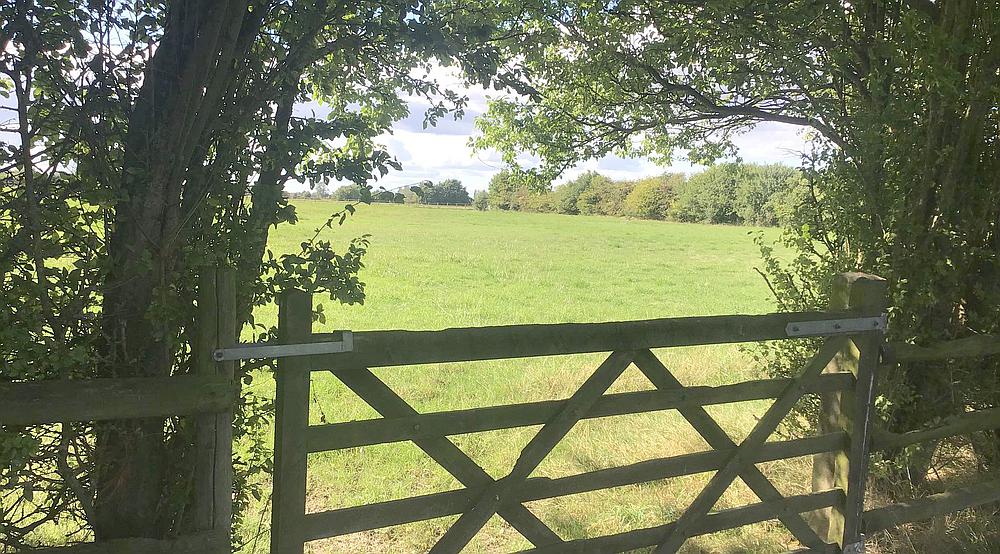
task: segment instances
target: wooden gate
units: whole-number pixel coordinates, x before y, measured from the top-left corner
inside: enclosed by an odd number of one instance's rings
[[[689,537],[778,518],[804,547],[819,552],[841,552],[859,543],[863,495],[864,478],[874,371],[884,328],[884,282],[857,275],[843,278],[838,310],[827,312],[675,318],[611,323],[536,325],[454,329],[438,331],[378,331],[354,333],[352,352],[280,358],[277,374],[275,468],[272,522],[272,553],[301,553],[308,541],[451,515],[461,515],[430,550],[435,553],[459,552],[496,513],[536,546],[531,552],[619,552],[654,546],[657,552],[676,552]],[[573,395],[566,399],[420,414],[372,373],[370,368],[597,352],[610,353]],[[307,453],[387,443],[410,440],[464,485],[462,489],[315,513],[305,513]],[[530,477],[533,471],[579,420],[668,409],[676,409],[706,441],[712,450],[557,478]],[[607,536],[565,541],[525,506],[525,502],[711,471],[715,474],[677,521]],[[716,387],[684,387],[650,349],[657,348],[802,338],[826,337],[815,354],[795,378],[758,380]],[[447,437],[453,435],[542,424],[505,478],[494,479]],[[330,371],[383,417],[379,419],[320,425],[309,425],[310,375],[311,371]],[[826,453],[818,458],[815,493],[784,497],[754,464],[775,460]],[[284,344],[316,343],[340,339],[337,335],[311,333],[311,296],[289,290],[280,303],[279,330]],[[767,441],[802,394],[822,394],[827,416],[819,436],[790,440]],[[743,441],[736,443],[707,412],[703,406],[774,398],[774,402]],[[737,476],[761,499],[757,504],[713,512],[713,506]],[[605,394],[620,374],[634,364],[654,386],[656,390]],[[829,508],[819,521],[808,522],[801,514]]]

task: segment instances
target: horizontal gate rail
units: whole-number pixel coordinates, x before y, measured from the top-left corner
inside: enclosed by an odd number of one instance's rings
[[[866,533],[872,533],[894,527],[904,523],[916,522],[958,511],[988,504],[1000,502],[1000,479],[952,490],[905,502],[898,503],[870,510],[864,512],[864,527]]]
[[[899,362],[935,361],[973,357],[983,357],[1000,355],[1000,335],[978,335],[920,346],[898,342],[889,344],[892,359]]]
[[[59,380],[7,383],[0,384],[0,424],[16,426],[63,422],[112,420],[217,413],[231,409],[237,396],[238,385],[229,380],[197,375],[182,376],[91,379],[63,379]]]
[[[787,328],[790,323],[817,321],[844,320],[845,312],[792,312],[760,315],[734,315],[687,317],[599,323],[538,324],[447,329],[431,331],[353,331],[353,348],[351,352],[306,356],[313,370],[377,367],[574,354],[761,341],[789,339]],[[311,342],[325,342],[339,340],[340,334],[317,333],[304,340]],[[827,336],[832,333],[802,334],[794,337]]]
[[[527,403],[420,414],[404,417],[374,419],[310,426],[307,431],[306,443],[309,453],[410,440],[427,436],[453,435],[544,424],[565,405],[566,400],[550,400]],[[609,394],[601,397],[581,419],[586,419],[673,409],[776,398],[793,379],[769,379],[718,386],[694,386],[671,390],[656,390]],[[820,377],[802,392],[819,393],[847,390],[854,385],[854,377],[849,374],[829,374]]]
[[[512,499],[518,502],[528,502],[696,474],[720,469],[734,449],[705,451],[645,461],[627,465],[556,478],[538,477],[530,478],[517,488]],[[462,489],[314,513],[306,515],[305,534],[309,541],[457,514],[469,509],[482,490]],[[848,437],[843,432],[827,435],[767,443],[752,457],[755,464],[833,451],[844,447]]]
[[[993,408],[968,412],[946,419],[944,425],[929,429],[897,433],[886,431],[876,431],[873,440],[872,450],[888,450],[900,448],[914,444],[982,431],[1000,429],[1000,408]]]

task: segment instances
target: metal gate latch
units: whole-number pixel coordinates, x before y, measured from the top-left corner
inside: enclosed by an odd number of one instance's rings
[[[282,344],[260,343],[242,344],[227,348],[218,349],[213,352],[213,359],[217,361],[242,360],[249,359],[290,357],[349,352],[353,351],[353,333],[349,331],[342,331],[342,340],[334,341],[294,344]]]
[[[876,317],[871,317],[795,322],[786,324],[786,335],[790,337],[825,336],[848,334],[871,331],[885,331],[887,322],[887,314]]]

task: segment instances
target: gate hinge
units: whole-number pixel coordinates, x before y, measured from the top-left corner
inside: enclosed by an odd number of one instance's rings
[[[858,333],[872,331],[885,331],[887,323],[887,315],[883,314],[876,317],[867,317],[810,321],[794,322],[786,324],[786,335],[790,337],[821,336],[827,336]]]
[[[349,352],[353,350],[353,333],[349,331],[342,331],[342,339],[338,341],[332,341],[296,344],[281,344],[261,343],[241,344],[227,348],[216,349],[213,353],[213,360],[220,361],[301,356]]]

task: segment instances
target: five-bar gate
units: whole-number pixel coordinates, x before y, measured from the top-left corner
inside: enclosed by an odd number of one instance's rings
[[[275,463],[272,527],[272,553],[300,554],[308,541],[451,515],[461,515],[438,540],[431,553],[459,552],[496,513],[534,544],[533,552],[619,552],[654,546],[656,552],[675,552],[691,537],[771,519],[779,519],[805,548],[819,552],[847,552],[861,544],[861,520],[875,371],[884,330],[885,288],[882,280],[856,274],[842,276],[831,312],[693,317],[608,323],[511,326],[420,331],[378,331],[353,333],[352,351],[282,357],[277,368]],[[566,399],[420,414],[374,374],[370,368],[597,352],[610,353],[573,395]],[[462,489],[315,513],[305,513],[307,461],[308,453],[385,443],[410,440],[464,485]],[[711,450],[558,478],[530,477],[534,470],[579,420],[668,409],[676,409],[709,444]],[[716,472],[677,521],[602,537],[564,540],[525,506],[525,502],[711,471]],[[670,347],[790,339],[824,336],[822,344],[795,378],[758,380],[716,387],[684,387],[650,349]],[[494,479],[447,438],[452,435],[535,425],[542,425],[505,478]],[[310,372],[328,370],[381,415],[379,419],[320,425],[309,425]],[[279,330],[282,344],[316,344],[341,337],[311,332],[311,296],[300,291],[287,291],[280,303]],[[756,463],[817,454],[813,493],[785,497],[757,468]],[[735,442],[706,411],[703,406],[774,398],[774,402],[743,441]],[[802,394],[822,394],[824,419],[819,436],[790,440],[768,440]],[[737,476],[761,499],[756,504],[714,512],[713,506]],[[629,365],[639,368],[656,390],[610,394],[606,391]],[[802,514],[819,510],[823,517],[807,522]]]

